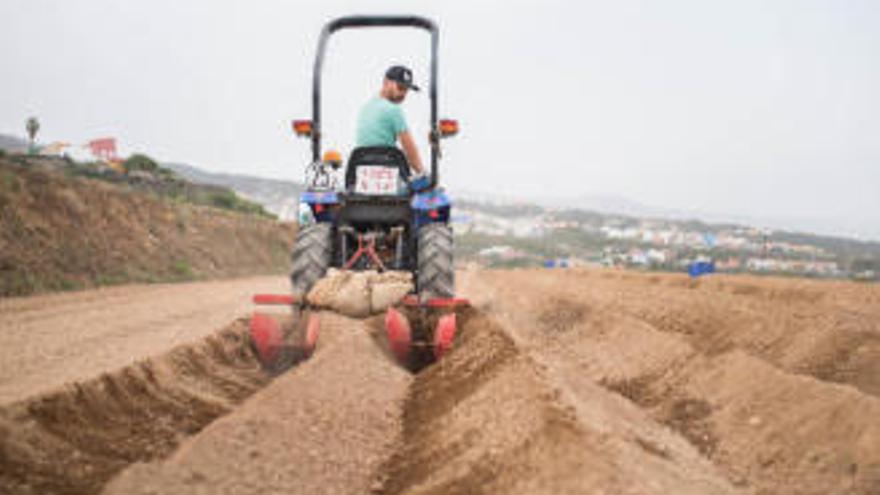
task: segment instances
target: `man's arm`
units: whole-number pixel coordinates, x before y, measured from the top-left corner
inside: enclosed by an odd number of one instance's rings
[[[405,153],[410,166],[417,174],[421,174],[424,170],[417,147],[416,146],[409,131],[405,130],[399,134],[398,138]]]

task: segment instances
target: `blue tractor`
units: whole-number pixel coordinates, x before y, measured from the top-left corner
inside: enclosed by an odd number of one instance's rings
[[[398,270],[412,272],[415,292],[406,298],[402,308],[390,308],[386,316],[386,330],[391,349],[400,361],[425,360],[425,356],[413,356],[426,348],[434,359],[450,347],[456,330],[455,309],[468,303],[455,297],[454,278],[453,237],[450,221],[451,200],[438,185],[438,167],[441,155],[440,139],[455,135],[459,129],[456,120],[439,120],[437,107],[438,77],[437,57],[439,34],[436,24],[429,19],[412,16],[353,16],[333,19],[322,30],[314,64],[311,120],[294,120],[293,129],[296,135],[311,139],[311,160],[306,172],[306,189],[300,197],[300,226],[292,255],[293,267],[291,275],[293,297],[289,299],[267,296],[257,302],[287,302],[304,307],[304,296],[331,267],[348,270]],[[397,147],[364,147],[352,149],[344,171],[342,184],[337,183],[343,161],[339,152],[329,151],[322,154],[321,87],[322,66],[329,37],[339,30],[365,27],[403,27],[423,29],[431,35],[430,92],[430,176],[412,178],[406,156]],[[251,328],[262,358],[277,340],[272,331]],[[414,321],[429,322],[427,329],[411,327],[406,314],[413,311],[424,313]],[[316,338],[318,323],[309,321],[310,343]]]

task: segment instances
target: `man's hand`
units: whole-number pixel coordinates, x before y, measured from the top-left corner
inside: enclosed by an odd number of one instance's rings
[[[407,130],[400,133],[398,137],[402,147],[407,157],[408,162],[411,168],[418,174],[422,174],[424,170],[419,154],[418,150],[409,131]]]

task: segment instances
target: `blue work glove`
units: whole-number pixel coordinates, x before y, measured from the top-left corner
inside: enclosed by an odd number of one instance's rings
[[[431,180],[427,175],[421,174],[417,174],[410,179],[410,189],[414,192],[420,192],[424,190],[429,188],[431,184]]]

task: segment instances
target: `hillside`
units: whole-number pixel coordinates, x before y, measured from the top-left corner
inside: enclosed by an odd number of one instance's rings
[[[8,152],[25,152],[28,147],[28,142],[21,138],[12,135],[0,134],[0,150],[4,150]]]
[[[759,229],[754,226],[609,214],[574,208],[551,208],[523,202],[505,204],[468,200],[456,202],[456,230],[459,259],[470,259],[489,266],[539,266],[546,263],[611,265],[670,271],[684,271],[692,262],[702,259],[714,259],[719,270],[731,272],[755,272],[830,277],[875,278],[880,271],[880,243],[846,238],[780,230]]]
[[[0,297],[123,283],[171,281],[274,273],[282,273],[288,269],[288,256],[295,228],[256,213],[250,214],[191,204],[153,192],[84,177],[70,176],[69,171],[52,169],[29,160],[23,166],[19,157],[0,157]]]
[[[190,165],[177,163],[163,163],[162,166],[173,171],[191,182],[225,187],[250,200],[259,203],[269,212],[284,220],[295,219],[299,196],[302,190],[302,185],[296,182],[263,178],[245,175],[216,173],[206,171]]]
[[[717,262],[720,270],[731,272],[752,272],[832,277],[876,278],[880,271],[880,242],[863,241],[840,236],[819,235],[794,231],[761,229],[753,225],[701,221],[683,218],[648,215],[645,208],[622,208],[624,201],[614,197],[596,198],[591,208],[576,206],[555,206],[511,199],[490,199],[496,196],[467,192],[450,191],[455,199],[454,215],[458,260],[473,261],[488,266],[538,266],[547,263],[614,265],[668,271],[684,271],[695,260],[708,258]],[[234,174],[213,173],[188,165],[170,163],[162,165],[193,182],[228,187],[283,219],[293,219],[302,185],[298,183]]]

